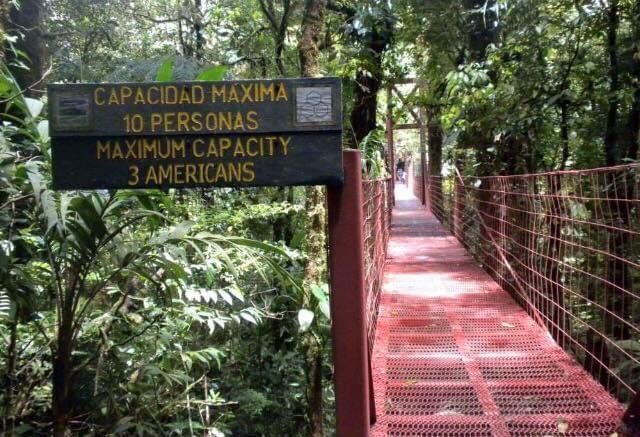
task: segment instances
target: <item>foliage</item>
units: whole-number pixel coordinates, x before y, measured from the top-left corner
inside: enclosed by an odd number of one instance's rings
[[[387,175],[386,165],[384,159],[384,132],[380,129],[376,129],[367,134],[366,137],[359,143],[362,159],[362,168],[368,179],[377,179],[386,177]]]

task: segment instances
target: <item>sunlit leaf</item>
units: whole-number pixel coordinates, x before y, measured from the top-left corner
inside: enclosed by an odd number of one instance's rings
[[[156,82],[168,82],[172,80],[173,76],[174,60],[172,59],[166,59],[162,64],[158,70],[156,74],[156,79],[155,77]]]
[[[298,316],[297,316],[300,329],[301,333],[307,331],[310,327],[313,321],[315,316],[313,312],[307,309],[302,309],[298,311]]]
[[[196,78],[196,80],[201,81],[219,81],[223,80],[227,69],[227,67],[223,65],[215,66],[200,72]]]

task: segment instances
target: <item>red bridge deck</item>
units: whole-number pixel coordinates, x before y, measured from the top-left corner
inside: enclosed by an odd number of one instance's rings
[[[372,363],[378,421],[372,431],[374,436],[608,436],[615,431],[623,412],[621,406],[570,357],[474,261],[452,235],[405,190],[400,187],[397,198]],[[562,433],[565,420],[569,429]]]

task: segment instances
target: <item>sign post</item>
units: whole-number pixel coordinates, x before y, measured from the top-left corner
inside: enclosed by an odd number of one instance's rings
[[[345,179],[343,186],[328,188],[329,242],[329,265],[331,289],[331,306],[334,370],[336,397],[336,429],[338,437],[368,437],[371,418],[369,360],[367,340],[367,323],[363,248],[363,215],[362,208],[363,200],[360,152],[347,149],[344,153]]]
[[[241,187],[246,186],[333,185],[342,183],[342,109],[340,80],[336,78],[312,78],[306,79],[249,80],[245,81],[105,84],[57,84],[49,86],[49,109],[51,124],[54,188],[61,189],[152,188],[181,188],[214,186]]]

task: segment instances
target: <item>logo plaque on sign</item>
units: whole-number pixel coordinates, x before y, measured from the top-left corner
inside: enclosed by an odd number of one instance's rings
[[[92,121],[91,100],[91,94],[60,93],[53,98],[53,109],[52,113],[53,121],[60,131],[87,130],[91,128]]]
[[[296,90],[296,122],[298,125],[313,124],[329,124],[334,123],[332,100],[332,87],[298,87]]]

